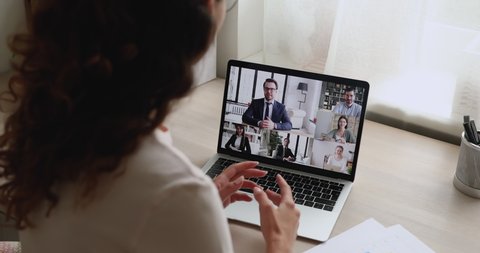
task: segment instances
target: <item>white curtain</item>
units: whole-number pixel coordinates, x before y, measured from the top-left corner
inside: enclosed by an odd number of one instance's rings
[[[404,126],[414,128],[425,134],[434,133],[444,139],[455,142],[463,130],[462,123],[464,115],[469,115],[480,124],[480,18],[480,0],[300,0],[265,0],[264,27],[264,46],[261,58],[267,63],[299,68],[316,72],[367,80],[372,85],[366,115]]]

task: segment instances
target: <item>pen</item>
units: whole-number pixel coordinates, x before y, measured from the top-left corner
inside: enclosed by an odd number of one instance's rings
[[[475,123],[473,119],[472,118],[471,120],[469,115],[464,115],[463,118],[463,125],[465,132],[465,138],[471,143],[476,144],[480,144],[480,136],[478,133]]]
[[[467,141],[473,143],[474,140],[471,132],[471,128],[469,122],[463,122],[464,132],[465,137]]]
[[[480,138],[478,134],[478,133],[474,120],[470,120],[469,123],[471,130],[473,138],[473,142],[476,144],[480,144]]]

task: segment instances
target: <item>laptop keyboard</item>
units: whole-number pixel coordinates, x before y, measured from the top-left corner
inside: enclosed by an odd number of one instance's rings
[[[277,193],[280,191],[275,179],[276,174],[280,174],[287,182],[291,187],[294,200],[296,204],[307,206],[328,211],[332,211],[340,194],[340,193],[344,186],[343,184],[326,180],[311,177],[303,175],[294,174],[265,167],[259,166],[257,168],[268,171],[267,175],[261,178],[249,178],[249,180],[254,182],[261,186],[265,189],[269,189]],[[205,173],[213,179],[227,167],[237,161],[219,158],[212,167]],[[249,192],[253,191],[249,189],[241,189],[242,191]]]

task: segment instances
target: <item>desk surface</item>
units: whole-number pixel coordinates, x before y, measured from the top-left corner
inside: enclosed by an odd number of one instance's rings
[[[357,173],[352,191],[339,218],[331,236],[339,234],[369,218],[373,217],[385,226],[400,224],[420,239],[437,253],[467,252],[477,252],[480,247],[480,200],[469,197],[456,190],[452,182],[458,157],[459,147],[454,145],[369,121],[364,124],[364,133],[362,140]],[[182,101],[167,120],[176,146],[185,152],[196,165],[201,166],[216,152],[216,147],[224,83],[224,79],[216,79],[195,89],[192,96]],[[263,252],[264,245],[261,233],[257,227],[235,222],[229,222],[236,252]],[[294,252],[303,252],[319,243],[298,237]]]

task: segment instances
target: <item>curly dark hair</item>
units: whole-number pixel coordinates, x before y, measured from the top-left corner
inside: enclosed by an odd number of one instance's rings
[[[7,217],[14,218],[19,229],[35,226],[29,219],[29,214],[44,202],[48,203],[47,216],[60,200],[53,188],[66,182],[80,182],[82,186],[82,198],[92,197],[101,174],[121,172],[118,167],[123,157],[135,151],[142,137],[149,134],[163,121],[176,100],[187,95],[192,87],[192,66],[207,49],[215,33],[214,21],[202,0],[151,1],[147,0],[61,0],[35,1],[25,0],[27,15],[28,33],[14,35],[8,43],[15,56],[12,63],[15,73],[9,81],[9,88],[2,100],[15,103],[15,109],[6,120],[3,133],[0,137],[0,178],[8,179],[0,188],[0,203],[7,207]]]

